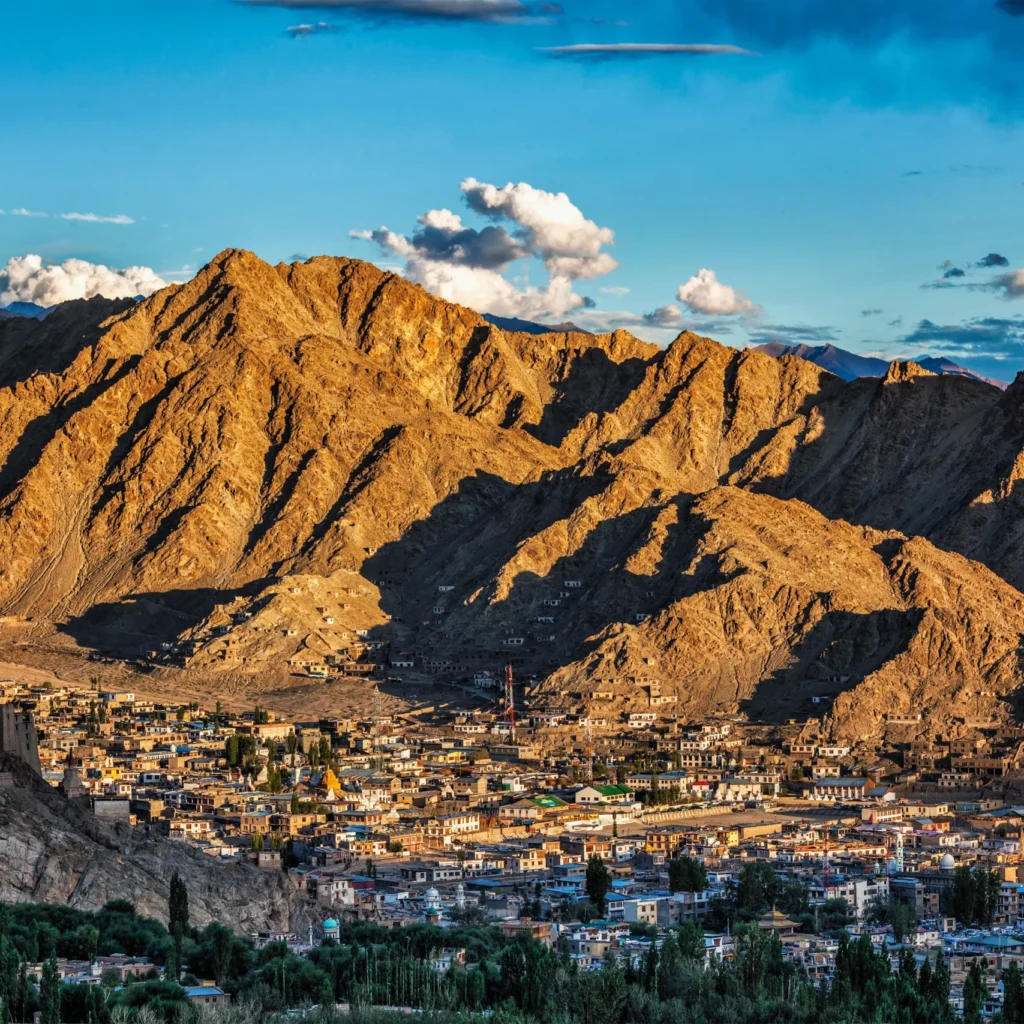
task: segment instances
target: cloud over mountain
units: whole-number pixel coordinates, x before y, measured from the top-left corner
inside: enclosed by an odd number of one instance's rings
[[[60,264],[46,265],[40,255],[29,254],[24,256],[10,258],[0,272],[0,303],[6,305],[17,301],[35,303],[44,307],[75,299],[87,299],[99,296],[110,298],[126,298],[138,295],[147,296],[165,286],[166,282],[149,267],[133,266],[120,270],[78,259],[69,259]]]
[[[742,314],[753,315],[761,312],[760,307],[746,297],[738,290],[719,281],[714,270],[703,268],[678,288],[677,299],[693,312],[708,315],[716,315],[725,316]]]
[[[619,264],[603,249],[614,243],[614,232],[585,217],[565,193],[551,193],[522,182],[499,187],[467,177],[460,186],[469,209],[494,222],[479,229],[465,225],[461,216],[447,209],[433,209],[418,217],[418,228],[409,237],[382,227],[374,231],[356,231],[352,235],[376,243],[383,252],[406,259],[405,275],[437,295],[495,315],[525,318],[558,316],[589,305],[591,301],[574,292],[574,281],[593,279],[615,270]],[[518,287],[501,275],[515,261],[528,258],[541,260],[550,278],[543,288],[532,286]]]

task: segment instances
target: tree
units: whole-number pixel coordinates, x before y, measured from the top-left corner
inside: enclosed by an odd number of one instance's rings
[[[658,970],[657,986],[659,997],[663,1000],[675,999],[681,997],[685,990],[685,970],[680,949],[674,935],[670,933],[663,942]]]
[[[43,964],[40,987],[41,1024],[61,1024],[61,1006],[60,979],[56,956],[52,954]]]
[[[737,889],[737,904],[739,913],[748,919],[759,916],[768,910],[776,902],[778,886],[775,870],[771,864],[764,862],[755,862],[744,866],[740,874]]]
[[[589,901],[594,907],[597,914],[601,917],[605,915],[607,894],[611,886],[611,877],[602,859],[597,854],[592,854],[588,862],[585,881],[585,889]]]
[[[680,925],[677,937],[678,946],[683,959],[698,962],[703,961],[706,953],[703,928],[699,924],[687,922]]]
[[[182,960],[182,947],[189,928],[189,910],[187,889],[176,871],[171,877],[168,906],[169,916],[169,931],[174,943],[174,950],[175,968],[174,981],[180,972]]]
[[[707,887],[707,871],[705,865],[698,859],[684,855],[672,858],[668,864],[669,886],[670,892],[703,892]]]
[[[1004,997],[1003,1002],[1003,1016],[1004,1024],[1024,1024],[1024,978],[1017,964],[1014,960],[1003,974]]]
[[[964,999],[964,1009],[963,1018],[964,1024],[981,1024],[983,1006],[987,990],[986,983],[986,971],[982,966],[983,958],[977,956],[972,963],[963,987]]]

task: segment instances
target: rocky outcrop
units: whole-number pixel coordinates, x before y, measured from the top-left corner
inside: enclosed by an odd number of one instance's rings
[[[261,871],[245,864],[222,864],[182,843],[163,838],[142,828],[100,823],[90,812],[74,806],[15,759],[0,754],[0,769],[13,772],[17,785],[0,791],[0,901],[58,903],[93,910],[116,898],[131,899],[141,914],[166,922],[170,879],[176,871],[188,888],[191,922],[200,927],[216,919],[244,932],[301,930],[307,923],[307,911],[299,893],[282,873]]]

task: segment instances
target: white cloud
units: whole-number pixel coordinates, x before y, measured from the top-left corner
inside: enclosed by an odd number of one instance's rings
[[[94,213],[82,213],[72,212],[60,214],[61,219],[72,221],[78,221],[119,225],[130,225],[135,223],[134,219],[123,214],[111,216],[101,216]]]
[[[604,294],[622,296],[630,293],[630,289],[622,286],[615,286],[611,287],[603,287],[599,290]]]
[[[16,208],[11,211],[12,215],[26,217],[45,218],[49,216],[46,212],[33,211],[23,208]]]
[[[735,315],[740,314],[753,315],[761,313],[761,308],[745,297],[737,290],[719,281],[713,270],[702,268],[678,289],[677,299],[693,312],[706,315]]]
[[[586,218],[564,192],[556,194],[537,189],[524,182],[517,184],[508,183],[501,188],[468,178],[460,185],[471,208],[494,219],[504,218],[516,224],[524,238],[545,261],[547,268],[553,275],[589,279],[606,274],[617,268],[618,264],[610,255],[600,250],[605,246],[614,244],[614,232]]]
[[[375,231],[354,231],[351,236],[376,243],[383,252],[406,259],[405,276],[443,298],[490,314],[528,318],[562,317],[591,303],[575,291],[574,281],[599,277],[617,268],[617,262],[602,248],[613,243],[615,233],[587,219],[564,193],[555,194],[536,189],[525,183],[509,184],[501,188],[468,178],[460,186],[471,209],[493,221],[504,220],[511,226],[492,224],[480,229],[465,225],[461,216],[447,209],[434,209],[418,217],[418,229],[409,237],[383,227]],[[513,262],[525,258],[542,259],[549,276],[546,285],[518,287],[502,275]]]
[[[45,265],[41,256],[31,254],[10,258],[0,272],[0,305],[18,301],[31,302],[47,307],[69,300],[96,297],[119,298],[150,295],[167,284],[151,268],[135,266],[119,270],[77,259],[70,259],[61,264]]]

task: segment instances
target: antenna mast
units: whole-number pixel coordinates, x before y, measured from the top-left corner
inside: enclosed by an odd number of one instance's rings
[[[505,670],[505,717],[510,729],[510,739],[511,743],[515,744],[515,715],[514,692],[514,683],[513,668],[511,664],[507,664]]]

